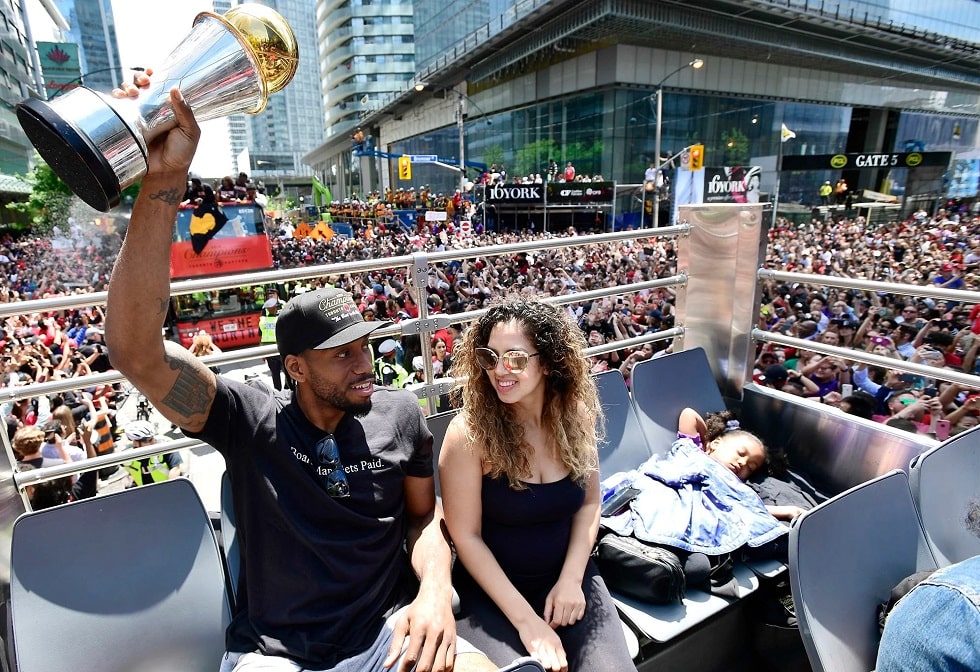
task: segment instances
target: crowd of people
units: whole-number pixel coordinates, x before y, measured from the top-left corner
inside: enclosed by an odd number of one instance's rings
[[[980,311],[974,303],[858,290],[841,290],[766,282],[758,327],[836,346],[855,349],[898,360],[977,374],[980,348]],[[933,218],[919,211],[908,220],[868,230],[861,221],[815,222],[803,229],[785,225],[772,231],[766,264],[772,268],[957,290],[980,290],[980,219],[965,213],[940,211]],[[860,364],[843,357],[826,356],[813,352],[768,346],[759,352],[755,368],[756,381],[892,425],[942,438],[978,424],[978,390],[924,376],[905,374],[890,368]]]
[[[428,210],[444,214],[449,226],[458,228],[463,220],[475,219],[474,225],[479,226],[481,217],[478,208],[474,208],[472,199],[465,198],[458,188],[451,194],[436,191],[426,184],[418,186],[387,188],[384,192],[373,191],[361,196],[355,195],[331,202],[327,211],[332,222],[348,224],[369,236],[375,230],[383,232],[403,225],[398,218],[400,212],[413,211],[421,219]],[[493,164],[486,170],[481,172],[473,182],[474,186],[517,184],[523,185],[566,182],[589,183],[605,181],[601,174],[592,175],[577,173],[571,161],[567,162],[564,170],[560,170],[556,161],[550,159],[546,173],[529,173],[525,175],[509,175],[504,164]]]
[[[539,297],[598,287],[618,287],[673,271],[678,259],[671,242],[648,239],[575,250],[545,250],[499,258],[461,259],[433,269],[420,293],[433,314],[478,304],[490,309],[461,333],[448,329],[436,356],[444,369],[456,365],[466,378],[455,392],[465,402],[447,431],[438,467],[447,509],[436,502],[432,434],[413,395],[396,387],[377,386],[371,335],[385,324],[377,318],[412,316],[405,280],[394,271],[329,278],[295,293],[275,316],[274,343],[294,390],[281,390],[217,374],[192,352],[161,336],[169,294],[169,235],[201,131],[187,102],[176,87],[169,94],[176,127],[156,138],[128,232],[112,270],[106,309],[88,320],[84,338],[103,327],[112,363],[161,414],[190,437],[204,440],[223,456],[229,480],[242,560],[235,587],[238,599],[227,632],[220,672],[248,672],[272,669],[455,669],[461,672],[491,672],[528,653],[550,672],[631,668],[632,662],[614,605],[591,556],[600,521],[597,422],[602,413],[596,382],[588,371],[603,364],[585,358],[586,342],[650,331],[672,317],[673,294],[643,291],[562,308]],[[808,306],[790,328],[814,323],[813,335],[838,334],[849,304],[863,327],[898,301],[892,297],[829,296],[818,288],[767,286],[766,316]],[[696,418],[688,430],[702,436],[702,448],[730,489],[761,464],[746,453],[744,437],[713,438]],[[68,335],[71,310],[12,324],[8,339],[52,341],[63,361],[79,343]],[[26,407],[16,413],[15,447],[26,464],[46,459]],[[846,224],[818,241],[822,252],[840,235],[847,248],[873,246],[875,234]],[[804,364],[799,374],[830,379],[851,365],[822,361]],[[141,73],[114,95],[134,97],[151,82],[148,73]],[[792,237],[782,226],[772,233],[780,255]],[[105,409],[81,392],[87,415],[97,417]],[[949,301],[939,313],[948,326],[958,322]],[[926,282],[951,287],[956,283],[940,272]],[[425,243],[461,246],[437,234]],[[916,319],[903,305],[898,326]],[[385,341],[379,349],[386,358],[398,348]],[[944,246],[945,219],[933,223]],[[972,263],[949,256],[939,266]],[[60,459],[70,459],[67,449],[54,440]],[[700,457],[693,434],[684,445]],[[453,586],[459,594],[459,614],[453,612]],[[134,441],[152,438],[134,429]]]
[[[907,220],[870,228],[859,218],[840,218],[798,226],[781,219],[771,231],[765,266],[776,269],[958,289],[980,289],[980,220],[967,213],[939,211],[934,217],[918,211]],[[779,286],[767,283],[759,321],[759,327],[864,349],[891,352],[909,361],[925,361],[924,351],[911,358],[928,340],[944,351],[944,365],[976,372],[980,339],[975,339],[973,306],[854,290],[831,290],[807,285]],[[552,296],[605,287],[627,287],[632,283],[676,273],[676,241],[652,238],[592,246],[457,260],[432,266],[424,291],[430,314],[449,314],[482,308],[495,296],[511,292]],[[86,231],[72,222],[66,231],[50,236],[0,239],[0,264],[7,282],[1,298],[11,301],[104,289],[122,238],[117,233],[91,227]],[[100,334],[105,315],[99,308],[82,308],[51,313],[6,317],[0,345],[5,385],[72,377],[109,369],[110,363]],[[277,229],[270,233],[276,267],[280,268],[374,259],[422,252],[472,248],[578,234],[573,230],[549,233],[519,232],[461,232],[449,222],[422,222],[413,233],[379,226],[353,237],[294,238]],[[673,323],[674,292],[667,288],[582,303],[568,308],[592,347],[669,327]],[[419,313],[401,268],[325,279],[306,287],[332,283],[353,293],[366,319],[398,321]],[[846,384],[879,396],[883,375],[874,367],[840,377],[836,387],[821,379],[815,365],[821,359],[771,348],[758,364],[775,357],[817,381],[815,387],[797,383],[791,371],[783,388],[837,404]],[[596,356],[591,359],[593,372],[616,366],[628,379],[632,366],[668,346],[666,341]],[[395,355],[407,378],[416,379],[421,345],[417,337],[408,336],[399,340]],[[899,416],[930,427],[934,414],[924,413],[924,399]],[[961,389],[943,402],[950,413],[961,407],[966,393]],[[972,412],[954,416],[953,432],[970,426],[976,416]],[[917,379],[908,393],[923,397],[932,387]],[[452,340],[441,333],[432,344],[440,340],[452,348]],[[885,415],[885,406],[876,405],[874,416]]]

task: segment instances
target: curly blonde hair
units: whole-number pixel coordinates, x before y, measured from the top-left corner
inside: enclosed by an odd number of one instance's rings
[[[190,350],[195,357],[201,357],[209,355],[213,353],[215,347],[210,334],[203,330],[199,330],[194,336]]]
[[[486,372],[479,366],[475,354],[476,348],[487,347],[492,330],[496,325],[513,321],[519,323],[539,354],[539,362],[544,372],[545,398],[542,420],[546,435],[552,437],[555,453],[575,481],[583,486],[590,473],[598,469],[597,446],[602,434],[604,418],[597,390],[584,353],[586,342],[581,332],[560,308],[530,297],[505,297],[494,302],[487,312],[467,329],[460,343],[453,348],[453,374],[467,379],[452,391],[456,401],[461,402],[464,424],[468,438],[480,449],[492,479],[506,474],[511,488],[524,489],[523,481],[531,477],[530,446],[525,442],[524,430],[511,407],[501,402]]]

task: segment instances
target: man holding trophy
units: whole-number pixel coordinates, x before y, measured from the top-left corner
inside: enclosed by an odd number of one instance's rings
[[[373,390],[373,365],[368,335],[383,323],[364,323],[349,296],[337,289],[303,294],[286,305],[277,326],[277,344],[297,390],[275,391],[219,377],[179,345],[160,338],[169,300],[169,253],[173,224],[200,135],[193,100],[175,83],[167,89],[165,117],[173,121],[145,138],[145,176],[110,283],[105,332],[115,364],[167,419],[214,446],[224,457],[232,485],[242,558],[236,610],[227,633],[221,672],[269,670],[427,670],[488,671],[498,669],[481,653],[455,635],[450,574],[451,554],[434,493],[431,437],[413,394],[402,390]],[[152,87],[148,71],[114,92],[115,103],[138,101]],[[261,62],[271,51],[256,48],[258,72],[276,72]],[[242,45],[259,42],[245,35]]]

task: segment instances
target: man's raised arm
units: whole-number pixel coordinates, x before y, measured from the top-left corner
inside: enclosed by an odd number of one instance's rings
[[[203,426],[215,392],[215,376],[192,355],[175,343],[166,342],[160,337],[169,306],[169,254],[177,209],[185,191],[187,174],[200,136],[200,130],[191,110],[175,87],[171,92],[171,102],[178,126],[154,139],[149,145],[148,170],[143,179],[123,245],[114,267],[109,287],[105,336],[113,366],[125,375],[166,418],[187,430],[200,430]],[[113,95],[135,97],[149,82],[149,76],[138,74],[134,85],[127,84]]]

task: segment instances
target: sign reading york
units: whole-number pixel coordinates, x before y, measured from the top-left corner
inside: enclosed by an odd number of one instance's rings
[[[502,205],[511,204],[529,204],[540,205],[556,203],[569,204],[582,204],[611,203],[615,194],[615,183],[611,182],[579,182],[543,184],[512,184],[485,186],[486,202]]]

